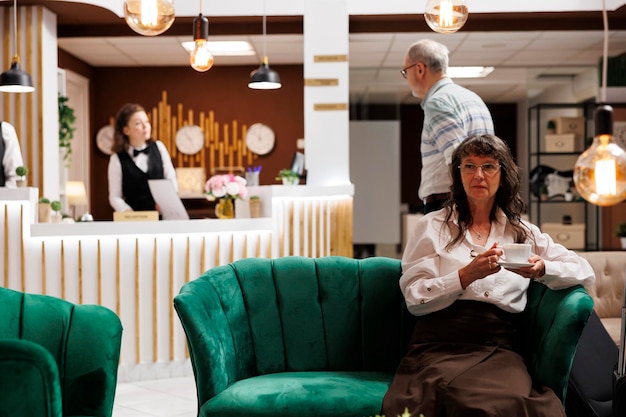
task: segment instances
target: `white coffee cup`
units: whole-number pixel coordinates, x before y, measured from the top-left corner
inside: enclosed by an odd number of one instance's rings
[[[500,246],[504,253],[504,261],[511,263],[527,263],[530,256],[531,246],[530,244],[507,243]]]

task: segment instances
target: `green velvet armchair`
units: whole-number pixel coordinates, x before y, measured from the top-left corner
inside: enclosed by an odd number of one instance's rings
[[[89,416],[108,417],[112,415],[121,342],[122,327],[118,316],[105,307],[96,305],[76,305],[61,299],[45,295],[31,294],[0,288],[0,390],[0,416],[5,417],[35,416],[40,417]]]
[[[286,257],[275,259],[244,259],[208,270],[200,277],[184,285],[174,300],[174,305],[185,331],[196,382],[199,416],[216,417],[246,416],[353,417],[373,416],[380,413],[382,400],[405,349],[415,320],[407,311],[398,284],[401,273],[400,260],[379,257],[359,260],[342,257],[309,258],[301,257]],[[520,330],[524,336],[524,348],[531,373],[538,384],[549,385],[563,400],[577,341],[594,305],[582,286],[554,292],[539,283],[531,282],[528,309],[520,317]]]

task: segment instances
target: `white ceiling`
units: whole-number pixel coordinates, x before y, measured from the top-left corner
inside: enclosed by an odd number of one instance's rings
[[[351,34],[349,44],[350,102],[379,103],[395,103],[418,102],[410,96],[406,81],[399,75],[405,52],[411,43],[425,37],[444,43],[450,50],[450,66],[479,65],[494,66],[496,70],[484,79],[456,79],[457,82],[477,92],[487,102],[514,102],[533,97],[557,83],[571,84],[575,76],[585,73],[596,75],[598,62],[602,54],[603,31],[530,31],[508,32],[460,32],[444,35],[433,33],[385,33]],[[97,37],[59,38],[59,47],[95,67],[158,66],[187,66],[189,56],[180,43],[189,40],[189,36],[181,37],[161,35],[156,37]],[[303,35],[268,35],[266,41],[270,66],[303,63]],[[257,51],[257,56],[237,57],[216,57],[215,65],[247,65],[252,70],[259,66],[263,48],[262,35],[235,36],[210,36],[210,40],[248,40]],[[626,53],[626,31],[611,31],[609,39],[609,56]],[[210,78],[210,69],[205,75]]]

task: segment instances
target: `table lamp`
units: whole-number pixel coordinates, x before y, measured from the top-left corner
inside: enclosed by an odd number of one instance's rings
[[[68,181],[66,184],[66,195],[68,204],[72,207],[73,218],[76,218],[76,206],[83,206],[88,204],[85,185],[82,181]]]

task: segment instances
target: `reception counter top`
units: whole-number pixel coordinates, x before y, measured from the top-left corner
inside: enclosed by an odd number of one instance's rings
[[[254,257],[276,257],[296,255],[314,257],[334,255],[352,256],[352,185],[327,187],[293,186],[272,186],[250,187],[250,195],[258,195],[262,202],[262,217],[250,219],[247,201],[236,200],[236,218],[227,220],[211,219],[132,222],[35,223],[38,189],[0,190],[1,227],[4,235],[0,260],[1,285],[20,291],[53,295],[75,303],[104,305],[119,314],[124,328],[119,373],[119,381],[127,381],[179,376],[189,370],[189,357],[183,330],[173,309],[172,300],[183,284],[198,277],[207,269],[243,258]]]

